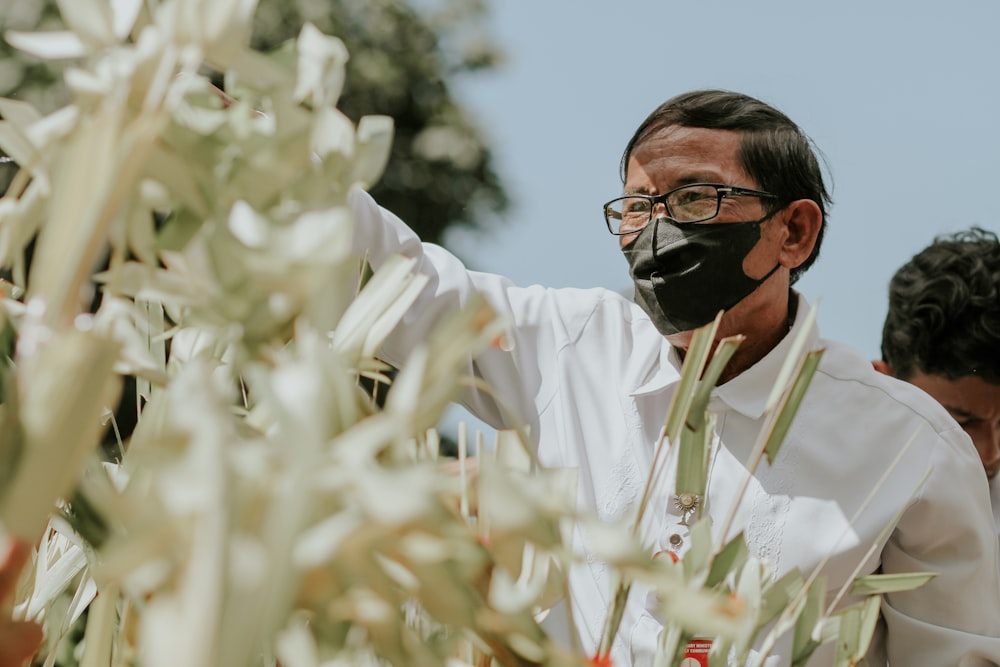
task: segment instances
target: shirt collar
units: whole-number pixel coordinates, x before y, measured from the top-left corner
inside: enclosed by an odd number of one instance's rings
[[[656,362],[647,373],[647,377],[631,392],[632,397],[637,397],[657,393],[676,384],[680,378],[681,360],[677,350],[667,342],[666,338],[662,338],[663,344],[660,349]]]
[[[801,330],[807,325],[809,306],[802,294],[792,293],[799,300],[794,322],[789,331],[775,347],[758,362],[734,378],[714,390],[713,395],[734,410],[750,418],[757,419],[763,415],[767,401],[796,338]],[[813,325],[807,335],[805,350],[812,350],[817,346],[819,339],[817,328]]]
[[[753,419],[762,417],[767,400],[798,333],[806,325],[809,305],[802,295],[793,291],[793,296],[799,300],[792,328],[773,349],[759,361],[741,374],[715,389],[712,395],[732,409]],[[632,392],[633,396],[653,394],[673,386],[679,381],[681,361],[676,350],[666,343],[659,356],[660,363],[656,364],[651,374]],[[806,342],[805,349],[810,350],[816,347],[820,336],[813,325]]]

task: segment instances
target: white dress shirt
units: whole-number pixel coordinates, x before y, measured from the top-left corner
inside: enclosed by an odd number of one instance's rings
[[[823,572],[832,595],[850,578],[859,562],[902,506],[906,507],[887,540],[862,567],[860,573],[934,571],[940,574],[920,590],[887,595],[868,664],[908,667],[957,665],[964,652],[975,649],[1000,661],[1000,566],[987,482],[976,452],[967,436],[937,403],[912,386],[873,371],[869,361],[846,346],[819,338],[813,330],[809,347],[827,349],[777,460],[760,466],[738,511],[735,528],[744,530],[753,555],[769,560],[779,575],[795,567],[807,575],[831,552]],[[510,350],[491,349],[470,363],[470,370],[492,386],[530,429],[542,464],[580,469],[579,500],[585,509],[610,519],[633,511],[643,490],[659,433],[679,377],[679,357],[638,306],[618,293],[601,289],[548,289],[538,286],[520,287],[501,276],[469,271],[445,249],[421,241],[401,222],[360,191],[350,198],[357,218],[356,250],[367,253],[375,269],[391,252],[419,258],[418,270],[430,278],[421,298],[386,345],[385,359],[401,366],[413,344],[475,291],[482,292],[509,321]],[[745,464],[761,424],[764,404],[793,338],[789,336],[757,364],[715,390],[709,408],[718,415],[715,449],[704,508],[720,525],[744,480]],[[596,559],[570,573],[572,608],[584,646],[594,650],[610,603],[609,572]],[[650,664],[660,625],[649,612],[646,596],[632,593],[613,652],[615,667]],[[652,550],[686,537],[668,487],[659,497],[647,537]],[[518,425],[488,395],[473,392],[462,401],[475,416],[498,428]],[[915,442],[856,519],[857,512],[911,436]],[[801,296],[793,332],[802,326],[807,306]],[[828,650],[808,664],[833,664]],[[577,534],[578,545],[586,550],[585,536]],[[768,665],[789,663],[786,655]]]
[[[993,515],[998,535],[998,539],[1000,539],[1000,475],[999,475],[990,480],[990,492]]]

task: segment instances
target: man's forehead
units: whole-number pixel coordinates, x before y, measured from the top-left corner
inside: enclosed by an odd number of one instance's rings
[[[740,159],[739,148],[742,133],[738,131],[670,125],[652,133],[636,145],[630,156],[627,166],[627,184],[634,185],[641,181],[666,179],[670,187],[696,182],[727,182],[734,179],[745,180],[746,174]]]
[[[645,143],[652,141],[667,141],[681,145],[712,143],[726,144],[734,146],[738,146],[745,135],[744,131],[731,129],[695,127],[686,125],[674,124],[669,124],[658,126],[652,126],[636,145],[638,147]]]

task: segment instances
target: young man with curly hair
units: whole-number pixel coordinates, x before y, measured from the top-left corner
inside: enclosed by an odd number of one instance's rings
[[[897,271],[889,285],[889,309],[882,336],[882,360],[874,363],[877,369],[916,385],[941,403],[970,436],[982,461],[990,486],[994,515],[1000,532],[1000,365],[1000,240],[995,233],[976,227],[939,237]]]

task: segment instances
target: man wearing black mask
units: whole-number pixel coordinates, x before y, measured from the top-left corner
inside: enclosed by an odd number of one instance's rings
[[[657,509],[642,531],[652,553],[666,550],[682,560],[689,546],[688,520],[694,510],[716,518],[715,530],[736,503],[735,531],[743,531],[753,555],[768,560],[778,576],[794,568],[808,574],[821,564],[830,591],[836,591],[856,573],[932,571],[939,575],[919,590],[887,595],[867,664],[911,667],[956,665],[971,652],[1000,662],[1000,572],[986,481],[973,446],[945,411],[921,391],[876,372],[864,357],[809,330],[807,346],[827,350],[774,465],[759,468],[741,499],[747,459],[763,423],[766,400],[798,332],[809,327],[808,305],[790,286],[817,257],[826,222],[827,192],[809,140],[787,116],[757,99],[726,91],[696,91],[667,100],[642,123],[627,146],[622,161],[624,192],[604,205],[604,217],[626,257],[635,286],[635,302],[611,291],[519,287],[500,276],[468,271],[456,257],[439,247],[423,243],[400,221],[359,191],[351,198],[357,220],[357,252],[366,252],[375,268],[392,252],[419,258],[417,270],[429,277],[424,294],[383,350],[388,361],[398,366],[433,323],[478,291],[511,322],[506,345],[469,360],[469,369],[493,388],[493,393],[470,391],[463,401],[473,414],[498,428],[528,426],[543,465],[579,467],[581,508],[612,519],[635,512],[692,332],[724,310],[717,337],[746,336],[711,397],[710,408],[717,416],[707,489],[703,498],[674,493],[670,471],[654,497]],[[596,648],[612,595],[607,569],[594,559],[570,573],[572,610],[585,647]],[[633,593],[611,652],[615,667],[651,664],[660,628],[655,601]],[[790,665],[789,636],[766,665]],[[833,665],[832,651],[818,652],[808,665]],[[578,548],[588,550],[586,534],[576,534]]]

